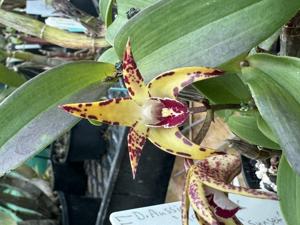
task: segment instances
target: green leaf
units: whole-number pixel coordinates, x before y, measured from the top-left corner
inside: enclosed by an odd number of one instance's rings
[[[14,218],[13,218],[11,214],[12,214],[11,212],[9,213],[6,209],[5,211],[0,208],[0,224],[3,225],[17,225],[17,223]]]
[[[106,77],[114,73],[114,66],[110,64],[93,62],[86,61],[66,64],[43,73],[27,82],[14,92],[4,101],[0,105],[0,175],[16,167],[30,157],[43,149],[59,136],[68,130],[79,121],[78,119],[69,115],[58,108],[59,105],[67,103],[96,100],[104,89],[101,83]]]
[[[299,136],[300,132],[300,97],[299,93],[300,87],[300,59],[288,57],[279,57],[263,54],[259,54],[248,57],[248,59],[250,66],[242,68],[242,78],[249,86],[253,97],[260,113],[278,139],[280,145],[284,151],[285,155],[295,171],[300,175],[300,140]]]
[[[299,209],[300,205],[300,178],[292,169],[285,158],[286,157],[281,157],[279,168],[279,171],[277,180],[277,184],[278,192],[280,200],[280,204],[281,210],[287,223],[287,225],[293,225],[300,224],[300,213]]]
[[[89,123],[90,123],[95,126],[101,126],[104,124],[96,120],[88,119]]]
[[[120,61],[114,49],[115,48],[110,48],[105,51],[105,52],[101,54],[97,61],[102,62],[104,62],[109,63],[114,65],[118,62]]]
[[[286,0],[200,0],[169,0],[167,1],[159,1],[155,4],[145,9],[126,23],[117,35],[115,39],[114,46],[119,56],[123,54],[125,44],[130,36],[134,56],[143,75],[147,81],[151,80],[154,76],[162,72],[179,67],[190,66],[209,66],[216,67],[248,51],[270,36],[292,17],[297,12],[300,7],[300,0],[290,0],[287,5]]]
[[[17,73],[12,70],[8,69],[7,67],[2,64],[0,64],[0,83],[2,83],[6,84],[10,86],[17,87],[24,83],[26,81],[25,77]]]
[[[9,86],[10,87],[5,87],[4,89],[0,90],[0,103],[9,95],[17,88],[13,87]]]
[[[102,19],[107,27],[112,23],[112,6],[113,0],[100,0],[99,3],[100,15]]]
[[[126,12],[127,13],[131,8],[142,10],[147,7],[156,2],[158,1],[156,0],[117,0],[118,15],[117,16],[113,23],[109,26],[106,35],[106,39],[113,47],[114,40],[116,35],[119,31],[127,22],[128,21]]]
[[[243,83],[237,75],[233,74],[227,74],[224,76],[220,76],[216,78],[204,80],[196,83],[195,85],[198,89],[202,93],[207,97],[208,97],[210,101],[214,102],[216,104],[226,104],[246,102],[251,99],[251,94],[248,87]]]
[[[231,116],[230,116],[227,122],[232,132],[242,139],[253,145],[257,145],[272,149],[280,149],[279,145],[275,143],[269,139],[258,129],[256,119],[257,121],[257,112],[249,112],[245,113],[235,114]]]
[[[271,140],[276,143],[280,143],[278,141],[278,137],[277,139],[269,126],[263,119],[260,115],[258,116],[257,117],[257,125],[260,131],[267,137]]]
[[[272,35],[261,43],[260,42],[259,47],[263,49],[268,51],[271,50],[271,49],[275,42],[277,42],[280,34],[281,33],[281,29],[278,30]]]

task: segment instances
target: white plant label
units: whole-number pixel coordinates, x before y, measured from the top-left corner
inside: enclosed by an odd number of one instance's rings
[[[176,202],[172,203],[169,203],[134,209],[111,213],[110,220],[113,225],[163,225],[167,224],[178,225],[182,225],[181,221],[180,206],[180,202]],[[244,225],[286,225],[280,211],[279,204],[277,201],[256,199],[238,196],[236,195],[229,195],[231,200],[237,203],[243,208],[237,214],[237,216]],[[190,225],[199,225],[192,210],[190,210]]]

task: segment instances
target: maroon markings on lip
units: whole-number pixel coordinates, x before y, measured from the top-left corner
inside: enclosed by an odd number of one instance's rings
[[[202,147],[201,146],[199,150],[205,152],[206,152],[207,149]]]
[[[215,214],[216,212],[217,216],[219,216],[223,218],[227,218],[225,219],[231,218],[241,209],[240,207],[236,207],[232,209],[224,209],[217,205],[214,200],[214,195],[210,194],[212,195],[207,196],[208,201],[209,199],[209,203],[215,210]]]
[[[108,99],[110,100],[103,101],[99,103],[99,106],[102,106],[107,105],[113,102],[113,99]]]
[[[166,128],[173,127],[177,126],[183,123],[188,117],[189,113],[188,111],[188,107],[184,104],[174,99],[164,98],[162,98],[155,99],[159,101],[160,101],[165,109],[170,110],[170,113],[166,115],[160,114],[162,115],[157,118],[160,121],[156,124],[154,125],[158,126],[162,126]],[[151,98],[154,99],[156,98]]]
[[[86,118],[86,114],[80,114],[81,117]]]
[[[186,157],[191,157],[191,155],[187,153],[181,152],[176,152],[178,155]]]
[[[87,107],[91,107],[93,105],[90,103],[86,103],[85,106]]]

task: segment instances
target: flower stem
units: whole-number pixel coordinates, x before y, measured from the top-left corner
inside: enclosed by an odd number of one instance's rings
[[[241,107],[241,105],[239,104],[220,104],[212,105],[206,104],[206,105],[198,107],[193,107],[189,109],[192,114],[205,112],[210,109],[213,111],[216,111],[228,109],[240,109]]]
[[[109,44],[105,41],[104,37],[100,38],[96,38],[88,37],[82,34],[72,33],[49,26],[39,21],[26,16],[15,13],[10,12],[0,9],[0,23],[6,26],[11,27],[16,30],[33,36],[38,37],[46,41],[63,47],[77,49],[87,48],[88,49],[95,49],[109,46]]]

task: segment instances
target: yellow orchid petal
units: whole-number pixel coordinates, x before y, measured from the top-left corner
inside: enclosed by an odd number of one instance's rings
[[[149,128],[144,125],[144,124],[137,122],[137,123],[133,125],[128,134],[128,145],[129,157],[131,165],[133,177],[134,180],[135,178],[136,172],[138,165],[138,163],[142,153],[142,149],[146,141]]]
[[[200,225],[211,225],[208,223],[202,218],[195,213],[195,216],[199,224]]]
[[[225,225],[243,225],[238,219],[235,215],[233,218],[223,219],[225,218],[219,218],[217,219]]]
[[[131,126],[137,122],[141,120],[141,109],[132,99],[126,98],[115,98],[117,99],[112,99],[96,102],[84,103],[66,104],[60,107],[66,111],[75,116],[87,119],[90,119],[98,121],[109,124],[116,125]]]
[[[126,46],[126,48],[123,59],[123,74],[124,82],[130,96],[133,100],[137,102],[137,104],[142,105],[149,96],[148,89],[145,84],[140,72],[137,66],[132,53],[130,44],[129,39]]]
[[[180,68],[168,71],[163,73],[156,77],[151,81],[149,82],[147,86],[149,90],[151,96],[175,98],[182,89],[187,86],[194,82],[218,76],[218,75],[223,74],[223,71],[217,69],[204,67],[183,67],[185,68]]]
[[[194,173],[191,173],[190,177],[189,186],[189,199],[193,208],[197,214],[207,222],[212,225],[216,225],[219,224],[215,216],[212,212],[210,208],[210,206],[206,197],[205,191],[202,183],[198,181],[197,175],[196,177]]]
[[[190,179],[190,174],[189,172],[186,176],[185,185],[184,183],[184,188],[182,196],[181,207],[181,214],[182,224],[185,225],[189,225],[189,213],[190,203],[188,195],[188,191]]]
[[[171,128],[154,128],[150,127],[148,137],[150,141],[161,149],[167,152],[181,157],[195,159],[204,159],[209,156],[217,152],[214,151],[216,150],[201,147],[198,145],[192,142],[181,134],[181,133],[177,127]]]
[[[261,191],[259,190],[236,186],[229,184],[221,184],[217,181],[211,180],[206,180],[206,178],[202,178],[203,185],[204,184],[218,190],[229,193],[237,194],[249,197],[265,199],[279,200],[276,194],[274,193]]]

